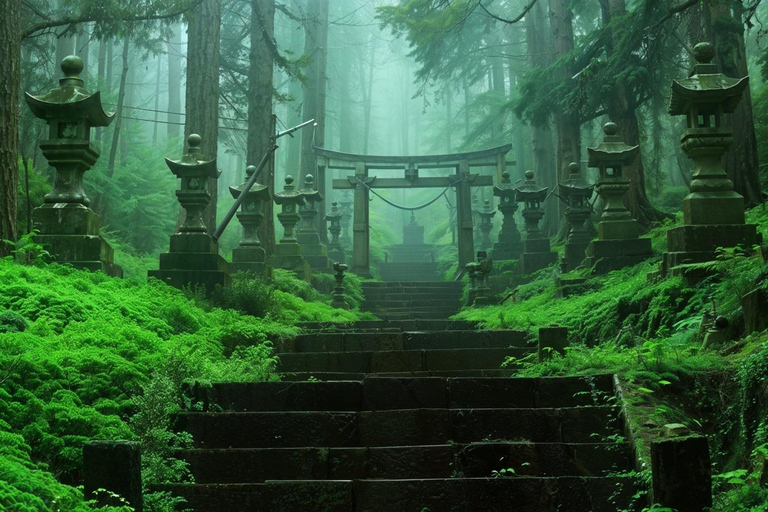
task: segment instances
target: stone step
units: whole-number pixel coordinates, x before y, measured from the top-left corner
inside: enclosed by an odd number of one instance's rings
[[[177,415],[177,428],[192,434],[193,447],[210,449],[229,448],[327,447],[363,447],[468,443],[483,441],[524,441],[531,442],[588,443],[602,440],[619,433],[619,409],[608,406],[586,406],[573,408],[469,409],[413,409],[349,412],[325,411],[235,412],[182,412]]]
[[[407,350],[342,352],[315,352],[283,353],[279,355],[278,371],[283,373],[288,372],[306,372],[310,371],[327,372],[375,373],[384,372],[441,371],[447,370],[499,369],[508,357],[520,358],[531,352],[526,348],[455,349]]]
[[[364,300],[362,306],[371,309],[377,308],[381,309],[402,308],[437,309],[450,308],[458,310],[462,305],[460,299],[443,297],[435,298],[416,298],[405,296],[400,297],[368,298]]]
[[[509,478],[465,478],[386,480],[269,481],[261,484],[180,484],[157,486],[157,490],[166,490],[187,499],[187,506],[198,512],[252,512],[256,511],[283,512],[441,512],[613,512],[619,510],[641,510],[641,506],[633,503],[633,496],[640,488],[634,479],[623,477],[520,477]]]
[[[300,335],[293,339],[282,342],[279,347],[280,352],[368,351],[375,350],[404,350],[477,348],[497,348],[518,347],[523,348],[531,346],[527,343],[527,333],[523,331],[457,331],[443,332],[342,333],[316,333]]]
[[[179,451],[175,456],[188,462],[196,483],[256,483],[268,480],[335,480],[440,478],[463,477],[468,478],[493,476],[493,471],[512,468],[517,476],[601,476],[628,468],[631,464],[629,443],[537,443],[492,442],[488,443],[454,444],[415,446],[334,448],[257,448]]]
[[[372,281],[362,283],[364,289],[373,288],[381,288],[402,286],[405,287],[411,287],[427,289],[440,288],[463,288],[464,283],[460,281],[456,282],[451,281],[449,282],[426,282],[410,281],[388,282],[380,282]]]
[[[429,408],[554,408],[578,406],[603,405],[607,398],[614,395],[612,375],[599,375],[591,378],[492,378],[470,377],[453,378],[431,377],[367,377],[359,381],[216,383],[208,385],[185,385],[184,393],[195,410],[254,411],[354,411]]]
[[[395,321],[369,320],[358,321],[346,323],[328,322],[302,322],[297,324],[298,327],[308,331],[353,331],[357,332],[383,330],[414,331],[433,331],[476,330],[477,326],[476,322],[461,320],[417,320]]]
[[[447,310],[449,311],[427,311],[413,310],[397,312],[390,312],[386,310],[369,310],[362,309],[362,311],[370,312],[372,314],[384,320],[390,320],[395,321],[402,320],[425,319],[433,319],[435,320],[448,319],[459,311]]]
[[[436,371],[394,372],[382,372],[375,375],[376,377],[411,378],[424,378],[429,377],[452,378],[472,377],[475,378],[485,377],[492,378],[509,378],[515,375],[519,369],[519,365],[508,365],[504,369],[464,370]],[[283,381],[299,382],[304,381],[345,381],[354,380],[359,381],[370,376],[369,373],[335,372],[293,372],[289,373],[278,374]]]

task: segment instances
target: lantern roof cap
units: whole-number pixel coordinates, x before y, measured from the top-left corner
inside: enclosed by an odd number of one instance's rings
[[[300,190],[301,194],[310,199],[317,201],[322,201],[322,195],[319,190],[315,189],[315,185],[314,176],[311,174],[306,174],[304,181],[304,187]]]
[[[92,94],[84,88],[84,82],[80,75],[84,66],[82,59],[74,54],[63,59],[60,66],[64,75],[59,81],[60,86],[41,96],[34,96],[25,92],[25,100],[36,117],[48,121],[52,119],[71,119],[75,121],[85,119],[91,127],[106,127],[114,120],[114,114],[105,112],[101,103],[99,92]]]
[[[534,172],[531,170],[526,170],[525,175],[526,179],[523,184],[515,188],[518,198],[518,202],[522,196],[522,198],[536,198],[538,195],[540,200],[543,200],[546,196],[548,189],[547,187],[542,187],[537,184],[534,178]]]
[[[599,167],[601,163],[619,163],[624,165],[628,165],[635,159],[640,146],[630,146],[621,141],[616,123],[608,122],[603,127],[603,131],[605,135],[602,142],[596,147],[587,148],[589,157],[588,162],[588,167],[592,168]]]
[[[695,104],[722,104],[724,113],[733,113],[749,83],[749,76],[740,79],[728,77],[719,71],[716,65],[711,63],[715,55],[715,50],[713,44],[706,42],[701,42],[694,47],[693,55],[696,62],[688,78],[673,81],[669,110],[670,115],[686,115]]]
[[[340,209],[337,201],[333,201],[331,207],[331,211],[326,213],[325,220],[331,220],[339,218],[343,216],[343,212]]]
[[[580,170],[580,165],[576,162],[569,163],[569,177],[559,184],[561,194],[566,195],[591,195],[593,185],[589,184],[582,176]]]
[[[511,195],[515,193],[515,188],[511,181],[511,177],[509,172],[503,171],[501,182],[493,186],[493,195],[498,197],[502,197],[506,195]]]
[[[221,173],[217,168],[217,162],[215,158],[211,160],[206,160],[202,154],[200,147],[202,143],[202,138],[197,134],[190,134],[187,139],[187,150],[180,160],[165,159],[167,165],[175,175],[180,176],[200,175],[212,178],[218,178]]]
[[[254,183],[248,192],[246,196],[255,199],[267,200],[271,198],[271,194],[268,186],[260,183]],[[238,185],[228,187],[233,198],[237,199],[245,188],[247,182],[257,169],[254,165],[249,165],[246,169],[246,180],[242,183]]]
[[[275,193],[274,195],[274,199],[277,204],[282,204],[286,202],[294,202],[298,204],[305,204],[305,197],[303,193],[295,189],[294,178],[290,175],[285,176],[285,184],[283,190]]]

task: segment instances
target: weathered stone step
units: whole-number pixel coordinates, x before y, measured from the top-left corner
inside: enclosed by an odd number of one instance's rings
[[[368,373],[392,372],[433,371],[473,369],[498,369],[509,356],[520,358],[531,352],[528,348],[516,348],[406,350],[345,352],[305,352],[280,354],[278,368],[279,372],[306,372],[310,371]]]
[[[363,282],[363,288],[381,288],[402,286],[403,287],[428,288],[463,288],[464,282],[424,282],[404,281],[382,282],[370,281],[372,282]]]
[[[382,319],[391,320],[427,319],[445,319],[449,318],[458,312],[458,310],[450,310],[442,311],[438,310],[432,311],[412,310],[393,312],[383,309],[381,310],[370,310],[369,312]]]
[[[461,320],[416,320],[394,321],[370,320],[364,320],[348,323],[326,322],[303,322],[296,325],[306,331],[325,331],[329,330],[338,331],[370,331],[381,330],[418,331],[442,331],[465,330],[476,330],[477,326],[476,322]]]
[[[639,489],[634,479],[619,477],[521,477],[507,478],[380,480],[272,481],[261,484],[177,484],[156,487],[186,498],[189,506],[197,512],[252,512],[256,511],[283,512],[419,512],[426,510],[433,512],[613,512],[624,509],[637,510],[643,507],[633,505],[632,495]]]
[[[461,297],[463,289],[439,289],[427,290],[420,288],[411,288],[393,287],[391,288],[377,288],[365,290],[364,295],[366,299],[376,299],[386,297],[404,297],[406,296],[418,298],[442,297]]]
[[[432,349],[487,348],[528,347],[527,339],[528,335],[525,331],[456,331],[443,332],[416,332],[366,333],[316,333],[300,335],[293,339],[283,342],[279,347],[281,352],[367,351],[376,350],[415,350]]]
[[[188,462],[196,483],[256,483],[268,480],[329,480],[482,477],[493,476],[493,471],[512,468],[518,476],[602,476],[609,472],[622,471],[631,466],[629,443],[537,443],[511,443],[507,442],[361,448],[290,448],[194,450],[184,450],[177,452],[176,456]]]
[[[485,378],[509,378],[515,375],[519,369],[519,365],[509,365],[502,369],[466,370],[432,371],[398,372],[382,372],[375,374],[376,377],[399,378],[426,378],[431,377],[450,378],[454,377],[458,378],[462,377]],[[350,380],[359,381],[371,376],[371,374],[367,373],[335,372],[293,372],[289,373],[280,374],[283,381],[301,382],[302,381],[348,381]]]
[[[207,386],[187,385],[184,392],[193,405],[194,410],[259,411],[354,411],[429,408],[552,408],[605,404],[605,399],[614,395],[611,374],[586,378],[452,378],[430,377],[421,378],[367,377],[359,381],[305,382],[215,383]]]
[[[415,298],[404,294],[402,297],[391,297],[372,299],[366,299],[362,304],[367,308],[401,308],[406,307],[427,308],[457,308],[461,305],[458,298],[429,297],[419,298]]]
[[[573,408],[543,409],[420,409],[350,412],[283,412],[184,412],[177,415],[177,428],[191,433],[194,448],[262,448],[285,447],[362,447],[445,444],[450,442],[467,443],[482,441],[516,441],[582,443],[593,442],[618,433],[619,409],[606,406],[586,406]]]

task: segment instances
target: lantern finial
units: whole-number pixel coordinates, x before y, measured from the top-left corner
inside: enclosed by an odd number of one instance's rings
[[[712,61],[715,56],[715,48],[711,43],[707,42],[702,42],[695,45],[693,49],[693,55],[697,62],[703,64],[708,64]]]

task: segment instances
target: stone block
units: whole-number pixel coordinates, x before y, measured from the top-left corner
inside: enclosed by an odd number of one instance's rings
[[[518,273],[523,275],[532,273],[550,266],[556,263],[558,259],[558,254],[555,252],[526,252],[521,254],[519,262]]]
[[[114,252],[111,246],[100,236],[86,235],[39,235],[35,237],[35,242],[43,245],[47,251],[55,257],[54,262],[62,264],[69,264],[78,269],[93,271],[101,271],[113,277],[123,277],[122,268],[114,263]]]
[[[683,208],[684,224],[689,225],[743,225],[745,221],[744,200],[742,196],[732,190],[725,192],[707,192],[703,193],[695,192],[688,195],[683,201]]]
[[[764,289],[756,289],[742,296],[741,302],[745,324],[745,331],[748,335],[754,332],[761,332],[768,328],[768,292]]]
[[[206,294],[210,294],[214,290],[216,286],[227,287],[231,287],[231,278],[226,272],[215,270],[190,270],[172,269],[162,270],[150,270],[148,273],[149,277],[154,277],[164,282],[169,285],[180,289],[188,286],[201,287],[205,290]]]
[[[761,244],[762,238],[755,226],[750,224],[734,225],[719,224],[717,225],[698,225],[682,226],[669,229],[667,233],[668,239],[668,249],[669,253],[686,252],[709,252],[714,253],[718,247],[734,247],[740,245],[746,248]]]
[[[597,235],[600,240],[613,240],[636,239],[640,233],[640,229],[636,220],[632,219],[626,219],[628,220],[614,221],[603,221],[598,224],[597,229]]]
[[[447,408],[446,383],[444,378],[381,378],[371,377],[363,380],[363,408],[367,410],[384,410],[430,408]]]
[[[203,233],[177,233],[170,236],[170,253],[218,253],[218,247],[216,243],[210,235]]]
[[[84,235],[99,236],[100,222],[99,216],[91,209],[79,203],[57,203],[55,204],[46,204],[33,210],[33,219],[35,228],[39,230],[41,235]]]
[[[254,262],[233,262],[228,264],[228,271],[230,274],[234,274],[238,272],[249,272],[260,277],[264,277],[269,280],[272,275],[272,269],[266,263]]]
[[[561,277],[556,278],[556,296],[560,298],[565,298],[574,295],[580,294],[587,290],[587,286],[585,286],[587,279],[582,277],[565,277],[561,276]]]
[[[547,327],[543,327],[539,329],[538,338],[538,358],[540,362],[551,357],[551,352],[555,351],[563,355],[565,354],[565,348],[569,345],[568,338],[568,328],[554,325]]]
[[[653,501],[664,507],[672,508],[682,512],[699,512],[712,506],[711,467],[707,437],[695,436],[671,438],[651,443],[651,456]]]
[[[564,254],[561,263],[562,272],[569,272],[581,266],[586,257],[586,250],[590,242],[566,242],[564,249]]]
[[[162,253],[159,258],[161,270],[213,270],[224,271],[228,268],[226,261],[216,253]]]
[[[451,408],[535,408],[535,383],[534,379],[460,378],[450,378],[447,383],[448,389],[449,404]]]
[[[522,253],[546,253],[550,252],[550,240],[547,238],[541,238],[539,239],[530,239],[522,241]]]
[[[585,266],[592,267],[595,274],[602,274],[640,263],[653,255],[651,239],[645,238],[635,238],[633,239],[609,240],[595,240],[591,242],[586,251]]]
[[[83,446],[83,475],[84,491],[86,499],[92,499],[97,496],[93,493],[99,489],[104,489],[121,497],[137,512],[143,512],[143,503],[141,469],[141,450],[138,443],[123,441],[90,441]],[[98,495],[97,504],[101,507],[126,505],[114,498]]]
[[[253,263],[255,262],[262,263],[266,262],[266,253],[264,249],[258,246],[248,247],[238,247],[232,250],[232,263]]]

